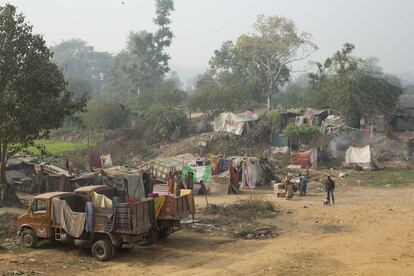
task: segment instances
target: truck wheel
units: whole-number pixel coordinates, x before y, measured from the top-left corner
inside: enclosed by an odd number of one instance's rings
[[[22,245],[27,248],[33,248],[36,246],[37,242],[37,237],[34,231],[30,229],[26,229],[22,231],[21,236],[20,235]]]
[[[149,233],[148,240],[148,245],[152,245],[157,242],[158,238],[158,236],[157,231],[153,229],[153,231],[152,229]]]
[[[155,244],[157,241],[158,235],[156,230],[153,229],[149,231],[147,239],[144,244],[145,246],[149,246]]]
[[[114,256],[114,253],[115,249],[111,242],[107,240],[99,240],[94,243],[92,247],[92,255],[97,259],[100,261],[106,261],[110,259]]]
[[[157,236],[158,240],[162,240],[167,239],[170,233],[167,231],[169,230],[163,229],[159,231],[158,230],[158,234]]]

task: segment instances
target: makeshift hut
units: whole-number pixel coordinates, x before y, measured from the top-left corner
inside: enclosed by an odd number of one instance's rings
[[[304,113],[303,117],[305,118],[305,123],[310,125],[319,126],[322,124],[323,120],[325,120],[329,115],[329,111],[325,109],[319,109],[307,108]]]
[[[413,131],[414,129],[414,107],[412,108],[404,108],[400,109],[391,116],[391,124],[395,130],[400,131]]]
[[[152,175],[156,178],[158,183],[154,184],[154,191],[163,192],[168,192],[168,187],[166,183],[168,175],[170,172],[177,172],[181,171],[181,177],[177,180],[181,179],[185,179],[189,172],[192,172],[194,176],[194,185],[193,189],[196,193],[200,187],[198,183],[201,179],[208,188],[211,181],[211,165],[206,163],[204,159],[198,158],[191,154],[185,154],[172,157],[158,157],[150,162],[150,168]],[[177,186],[180,183],[176,183]]]
[[[248,111],[243,113],[237,114],[229,112],[222,113],[216,117],[213,123],[214,132],[227,132],[235,134],[240,136],[244,134],[248,135],[252,132],[254,127],[254,123],[259,119],[259,116],[255,113]]]
[[[301,116],[303,111],[304,110],[296,108],[292,108],[290,109],[286,109],[281,112],[280,119],[281,128],[283,129],[284,128],[290,123],[295,123],[296,125],[296,118]],[[297,119],[300,120],[302,119]]]
[[[361,148],[353,147],[349,147],[347,151],[346,152],[345,161],[347,165],[358,166],[362,167],[364,169],[380,169],[384,168],[384,165],[379,161],[378,156],[374,149],[369,145],[366,146]]]
[[[158,180],[166,181],[166,177],[171,170],[176,171],[181,171],[184,166],[192,166],[194,167],[203,162],[203,160],[194,156],[194,155],[187,153],[188,154],[179,155],[172,157],[158,157],[150,161],[150,166],[153,174]]]

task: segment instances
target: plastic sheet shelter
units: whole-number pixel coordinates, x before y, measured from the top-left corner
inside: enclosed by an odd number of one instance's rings
[[[196,163],[197,158],[194,155],[190,154],[185,154],[174,157],[158,157],[152,160],[151,162],[151,166],[153,173],[157,178],[162,180],[166,180],[166,177],[170,171],[170,169],[178,170],[182,170],[184,166],[194,166]]]
[[[347,151],[346,152],[345,160],[348,165],[356,165],[361,167],[364,169],[380,169],[384,168],[383,164],[378,160],[377,155],[373,149],[369,145],[361,148],[353,147],[349,147]]]
[[[215,119],[213,123],[214,128],[214,132],[225,132],[232,133],[236,135],[242,135],[245,129],[247,129],[247,133],[249,132],[249,128],[251,128],[251,125],[249,125],[249,122],[253,122],[258,120],[258,115],[252,112],[248,111],[243,113],[237,114],[229,112],[222,113],[217,117]]]

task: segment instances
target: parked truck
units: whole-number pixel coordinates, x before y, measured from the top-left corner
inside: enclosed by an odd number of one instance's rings
[[[181,220],[189,218],[190,214],[194,216],[195,210],[193,195],[191,190],[181,190],[181,195],[177,196],[172,194],[167,194],[163,193],[159,195],[157,194],[151,194],[154,200],[154,211],[155,219],[154,228],[157,233],[157,237],[152,237],[151,242],[153,242],[158,239],[163,239],[167,237],[172,233],[181,229]],[[92,201],[95,193],[105,195],[108,199],[112,200],[114,196],[118,196],[123,202],[127,199],[122,198],[121,194],[108,185],[95,185],[91,186],[87,186],[78,188],[73,193],[84,196],[87,200]]]
[[[144,199],[131,204],[125,203],[109,208],[93,207],[86,197],[80,194],[65,192],[51,192],[35,196],[27,213],[17,219],[18,234],[24,247],[34,248],[39,240],[50,240],[74,244],[78,246],[90,246],[93,256],[102,262],[114,257],[117,248],[128,247],[145,244],[151,244],[156,238],[154,206],[153,199]]]

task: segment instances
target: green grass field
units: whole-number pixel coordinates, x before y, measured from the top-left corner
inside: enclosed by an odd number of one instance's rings
[[[44,145],[46,149],[46,151],[52,154],[60,154],[70,152],[77,150],[87,149],[87,145],[81,143],[77,143],[58,141],[42,140],[38,140],[34,143],[37,145]],[[39,151],[36,147],[29,147],[28,150],[33,153],[38,155]]]
[[[414,183],[414,169],[382,169],[384,170],[372,171],[367,171],[363,173],[357,173],[350,175],[346,179],[346,183],[355,184],[358,180],[362,185],[377,186],[390,186],[392,187]]]

